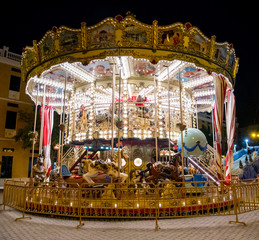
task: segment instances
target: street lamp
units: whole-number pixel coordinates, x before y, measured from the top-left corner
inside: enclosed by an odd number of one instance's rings
[[[259,133],[257,132],[252,132],[251,134],[252,138],[258,138],[259,137]]]
[[[248,149],[248,144],[249,140],[247,139],[245,139],[246,145],[246,149]]]

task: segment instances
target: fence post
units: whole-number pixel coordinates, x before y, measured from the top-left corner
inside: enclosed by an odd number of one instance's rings
[[[158,219],[159,215],[158,217],[159,211],[159,191],[158,186],[159,185],[155,184],[155,197],[156,195],[155,200],[156,212],[155,225],[156,223],[155,227],[155,231],[158,231],[160,228],[158,224]]]
[[[78,207],[79,221],[79,225],[76,226],[76,229],[79,229],[82,225],[83,227],[84,223],[82,221],[81,206],[82,208],[82,194],[81,185],[79,186],[78,195],[79,193],[78,200]]]
[[[5,190],[4,190],[6,186],[5,187],[6,183],[6,179],[4,182],[3,195],[3,201],[4,202],[0,203],[0,205],[3,205],[3,209],[0,209],[0,213],[1,211],[5,211]]]
[[[237,183],[233,182],[232,181],[231,187],[233,192],[234,204],[234,211],[236,218],[236,220],[234,221],[229,221],[229,223],[239,223],[244,225],[245,227],[246,225],[246,223],[244,222],[239,222],[238,219],[238,213],[237,209],[238,205],[237,188],[236,189]]]
[[[25,217],[26,205],[26,193],[27,185],[25,182],[24,189],[23,204],[23,208],[22,217],[18,218],[15,219],[15,221],[22,219],[31,219],[31,217]]]

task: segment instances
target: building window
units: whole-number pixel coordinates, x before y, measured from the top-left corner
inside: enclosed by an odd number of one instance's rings
[[[7,106],[12,107],[18,108],[19,105],[14,103],[7,103]]]
[[[15,72],[21,73],[21,70],[17,68],[12,67],[14,68],[10,69]]]
[[[18,92],[20,91],[20,84],[21,78],[16,76],[11,75],[10,84],[9,90],[15,91]]]
[[[33,152],[38,154],[39,152],[39,150],[33,150],[35,151]],[[31,148],[30,153],[32,153],[32,149]]]
[[[17,112],[9,111],[7,111],[6,115],[6,119],[5,128],[8,129],[16,129],[16,122],[17,116]]]
[[[30,157],[29,160],[28,173],[28,177],[30,177],[31,171],[31,163],[32,157]],[[37,157],[34,157],[33,160],[33,167],[37,162]]]
[[[1,178],[10,178],[12,177],[12,173],[13,157],[11,156],[2,156],[1,171]]]
[[[3,148],[3,152],[14,152],[14,148]]]

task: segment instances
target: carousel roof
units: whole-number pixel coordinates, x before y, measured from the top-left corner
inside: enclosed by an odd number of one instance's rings
[[[189,24],[176,23],[166,26],[159,26],[155,19],[151,26],[138,21],[130,12],[124,19],[120,14],[113,18],[107,18],[93,26],[88,26],[83,22],[80,29],[73,29],[62,26],[60,28],[54,27],[44,35],[40,42],[33,41],[33,46],[24,48],[22,62],[22,75],[27,84],[27,92],[35,102],[37,94],[40,102],[43,95],[43,84],[46,85],[46,101],[54,106],[60,106],[63,102],[64,88],[66,88],[66,97],[65,101],[69,101],[69,96],[75,90],[78,98],[83,95],[85,100],[90,96],[91,84],[95,83],[95,88],[100,97],[96,101],[110,97],[112,88],[110,82],[114,71],[124,79],[128,80],[127,94],[131,96],[142,93],[146,95],[154,90],[151,81],[154,75],[162,82],[170,76],[171,84],[178,86],[179,77],[186,91],[190,91],[201,108],[211,105],[214,94],[214,89],[212,72],[226,76],[229,88],[233,88],[238,67],[238,59],[235,55],[233,45],[226,42],[217,44],[215,35],[208,39],[198,28]]]

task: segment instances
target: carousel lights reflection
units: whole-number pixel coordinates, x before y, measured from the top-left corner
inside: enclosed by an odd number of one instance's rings
[[[36,95],[40,96],[44,96],[45,95],[47,97],[62,98],[63,98],[64,94],[62,93],[56,93],[46,92],[45,94],[42,92],[38,92],[35,90],[32,91],[32,96],[38,96]],[[68,94],[67,95],[68,97]]]
[[[177,72],[182,66],[186,64],[187,63],[177,60],[175,60],[168,66],[170,74],[171,75]],[[164,81],[166,78],[167,80],[168,72],[167,68],[163,68],[163,70],[161,70],[158,76],[158,80],[160,81]]]
[[[96,79],[92,76],[93,75],[89,73],[85,70],[81,68],[79,68],[77,63],[69,64],[71,63],[66,62],[61,64],[60,63],[60,67],[74,75],[83,80],[87,82],[92,82]]]
[[[207,75],[209,76],[199,77],[201,78],[196,78],[192,80],[185,82],[182,83],[185,88],[193,88],[201,85],[206,83],[213,82],[213,76]]]
[[[191,159],[193,158],[188,157],[189,161],[197,167],[202,171],[204,171],[206,175],[208,175],[218,186],[219,184],[219,182],[214,178],[206,171],[199,166],[196,162]]]
[[[193,95],[195,96],[193,97],[199,97],[204,96],[215,95],[215,89],[209,89],[205,90],[195,91]]]
[[[100,146],[100,149],[103,150],[111,150],[112,148],[107,146]],[[93,146],[84,146],[84,149],[93,149]],[[118,148],[113,148],[114,152],[115,151],[118,151]]]
[[[64,82],[60,82],[52,80],[52,79],[41,77],[42,78],[35,77],[31,79],[30,80],[30,81],[34,81],[33,82],[41,84],[45,84],[45,85],[54,87],[64,89]],[[66,90],[67,90],[71,91],[73,88],[73,84],[69,83],[67,83]]]
[[[198,99],[200,100],[196,100],[196,104],[201,105],[212,105],[214,101],[212,100],[214,99]]]

